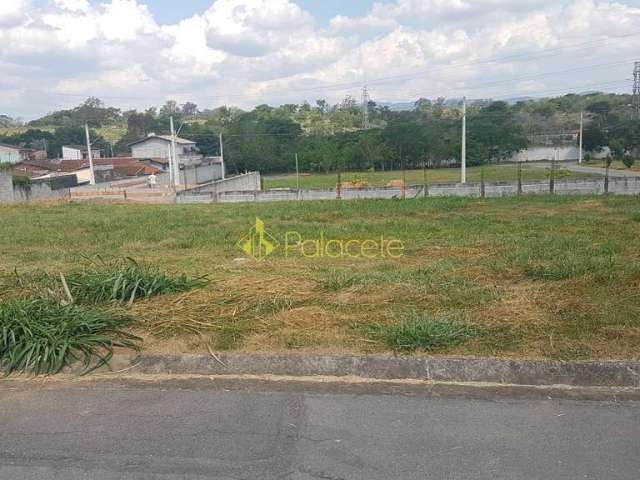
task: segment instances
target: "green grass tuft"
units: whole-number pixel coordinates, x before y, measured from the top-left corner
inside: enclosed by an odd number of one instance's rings
[[[82,361],[87,373],[107,363],[113,355],[113,349],[117,347],[136,349],[138,338],[122,330],[130,320],[126,317],[118,316],[108,312],[73,305],[65,306],[45,300],[11,300],[0,305],[0,369],[7,373],[18,372],[41,374],[55,374],[76,361]]]
[[[65,278],[75,302],[86,304],[95,304],[112,302],[123,303],[131,303],[138,298],[147,298],[158,295],[184,292],[202,286],[206,283],[205,277],[195,278],[190,278],[184,275],[173,277],[154,266],[137,262],[130,258],[108,262],[100,260],[93,262],[82,271],[70,274]]]
[[[480,329],[469,322],[443,317],[432,317],[428,315],[414,312],[402,318],[400,322],[395,324],[370,326],[366,328],[365,334],[375,340],[381,341],[390,348],[396,351],[412,352],[417,350],[434,351],[458,346],[480,335]]]

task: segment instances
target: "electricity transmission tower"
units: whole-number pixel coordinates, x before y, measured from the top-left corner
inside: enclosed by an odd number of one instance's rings
[[[362,89],[362,130],[369,130],[369,103],[370,99],[368,90],[366,86]]]
[[[640,116],[640,61],[636,61],[634,68],[634,74],[633,97],[633,104],[635,108],[637,116]]]

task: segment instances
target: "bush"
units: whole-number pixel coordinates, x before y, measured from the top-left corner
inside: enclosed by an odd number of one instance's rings
[[[630,155],[624,155],[622,159],[623,164],[628,168],[632,168],[635,163],[635,158]]]
[[[12,182],[14,187],[19,187],[25,189],[27,189],[31,187],[32,183],[31,178],[27,176],[23,176],[19,175],[17,176],[13,176]]]
[[[130,258],[108,262],[98,260],[90,263],[83,271],[70,274],[66,277],[69,288],[75,302],[86,304],[94,304],[111,302],[124,303],[131,303],[136,299],[171,293],[179,293],[203,286],[206,282],[204,277],[196,278],[190,278],[184,275],[173,277],[157,268],[151,265],[139,263]]]
[[[406,316],[398,324],[378,325],[368,328],[366,333],[372,338],[384,342],[387,346],[396,351],[407,351],[411,352],[417,350],[433,351],[457,346],[479,335],[480,331],[477,327],[467,322],[444,317],[438,318],[433,318],[424,314],[413,313]]]
[[[121,330],[130,320],[126,317],[113,315],[111,313],[73,305],[63,306],[55,302],[44,300],[11,300],[0,305],[0,368],[8,374],[16,371],[40,374],[55,374],[76,361],[82,361],[87,373],[107,363],[113,355],[113,349],[117,347],[137,349],[138,338]]]

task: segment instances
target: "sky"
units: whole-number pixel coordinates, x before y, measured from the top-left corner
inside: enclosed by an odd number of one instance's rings
[[[633,63],[640,59],[640,0],[382,0],[0,0],[0,113],[29,120],[55,110],[73,107],[92,95],[120,109],[156,107],[171,99],[196,102],[201,109],[230,105],[246,108],[265,103],[275,105],[325,99],[335,104],[349,94],[359,100],[363,86],[367,86],[374,102],[408,102],[421,98],[506,98],[528,96],[549,96],[590,91],[630,92]]]

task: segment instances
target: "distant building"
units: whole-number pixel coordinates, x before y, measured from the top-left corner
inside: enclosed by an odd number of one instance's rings
[[[19,146],[4,144],[0,144],[0,163],[7,163],[16,164],[24,161],[33,160],[46,160],[47,156],[46,151],[20,147]]]
[[[62,147],[62,160],[88,160],[88,151],[86,146],[80,145],[70,145]],[[92,158],[97,159],[101,158],[101,150],[99,149],[92,148]]]
[[[171,144],[171,136],[150,134],[145,138],[132,143],[129,146],[132,152],[132,157],[138,159],[153,159],[166,160],[170,158]],[[187,163],[196,159],[200,160],[203,156],[196,146],[196,142],[178,137],[176,137],[176,153],[179,163]]]
[[[114,158],[102,158],[94,160],[94,168],[96,183],[99,183],[123,179],[161,173],[161,170],[148,165],[130,157],[116,157]],[[89,183],[90,179],[89,160],[62,160],[59,162],[51,162],[47,169],[49,171],[36,178],[51,178],[68,174],[75,174],[80,185]],[[45,165],[38,165],[44,168]]]
[[[6,163],[15,164],[21,162],[22,158],[20,154],[20,147],[4,144],[0,144],[0,163]]]

